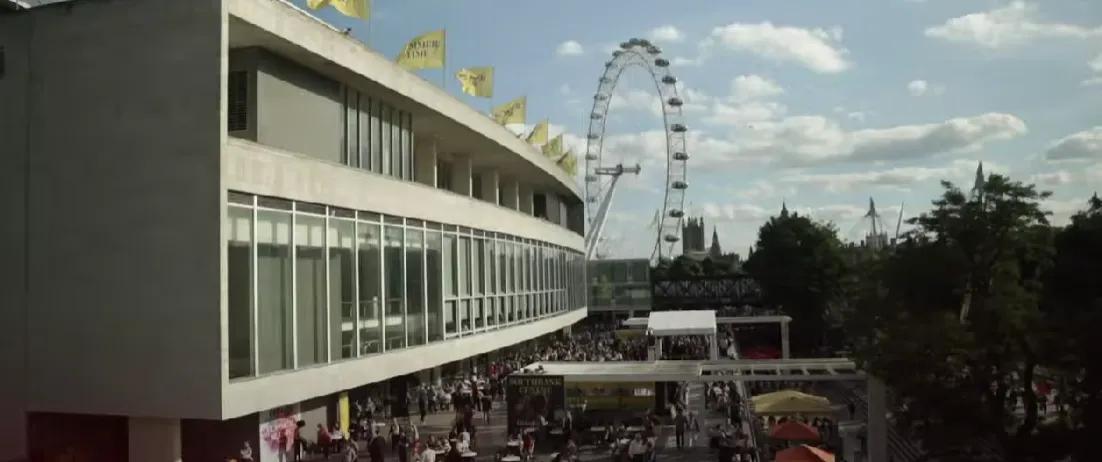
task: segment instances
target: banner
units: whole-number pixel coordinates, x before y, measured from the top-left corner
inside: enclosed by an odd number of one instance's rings
[[[526,97],[520,97],[493,108],[492,114],[492,118],[500,124],[505,125],[515,123],[525,123],[526,119]]]
[[[309,8],[316,10],[327,6],[331,6],[346,16],[364,19],[368,19],[370,15],[370,0],[308,0],[307,4]]]
[[[531,132],[526,139],[527,143],[537,145],[542,145],[548,143],[548,137],[549,121],[546,119],[536,124],[533,128]]]
[[[566,172],[572,176],[576,176],[577,172],[577,158],[572,151],[568,151],[564,156],[558,160],[558,165]]]
[[[563,154],[562,147],[563,135],[559,134],[541,148],[542,153],[547,157],[554,159],[558,159]]]
[[[456,78],[460,83],[462,92],[472,96],[489,98],[493,96],[494,72],[494,67],[473,67],[461,69],[456,73]]]
[[[560,376],[525,376],[511,375],[506,378],[507,425],[509,434],[526,427],[537,427],[546,422],[554,421],[557,413],[565,412],[565,393],[564,378]]]
[[[406,44],[398,56],[397,63],[408,70],[443,68],[446,54],[446,41],[445,30],[437,30],[416,37]]]

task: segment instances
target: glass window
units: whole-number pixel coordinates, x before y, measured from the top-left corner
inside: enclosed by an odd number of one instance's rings
[[[390,110],[391,132],[390,140],[391,146],[391,176],[402,179],[404,168],[401,149],[401,137],[400,133],[402,124],[401,111],[391,108]]]
[[[358,151],[357,155],[360,162],[359,167],[365,170],[372,170],[370,143],[371,142],[370,131],[370,98],[361,94],[358,101],[357,111],[358,123]]]
[[[473,327],[477,329],[485,326],[484,322],[485,316],[483,300],[481,299],[472,299],[472,311]]]
[[[379,100],[372,99],[369,103],[370,119],[370,135],[369,133],[370,142],[371,170],[376,173],[382,173],[383,164],[381,150],[381,119],[380,115],[381,107]]]
[[[298,367],[327,362],[328,340],[328,329],[326,305],[325,264],[325,218],[298,214],[296,218],[295,230],[296,270],[296,312],[298,351]]]
[[[392,160],[391,143],[391,136],[392,132],[391,125],[391,114],[392,110],[388,105],[380,104],[379,109],[380,109],[379,116],[381,123],[381,144],[382,174],[387,175],[392,175],[394,164]]]
[[[470,300],[463,300],[460,302],[459,323],[461,328],[461,332],[465,334],[470,332],[472,327],[471,324],[471,304]]]
[[[471,254],[472,292],[473,295],[479,295],[483,294],[484,276],[483,258],[485,249],[485,239],[479,239],[475,238],[473,242],[474,247]]]
[[[350,358],[356,356],[356,320],[355,229],[355,222],[348,220],[330,219],[328,231],[329,259],[329,297],[330,305],[332,354],[334,358]]]
[[[508,272],[508,249],[509,243],[505,241],[498,241],[497,245],[498,253],[497,275],[498,281],[498,291],[501,293],[509,293],[508,282],[507,284]]]
[[[457,302],[453,300],[445,303],[445,311],[444,315],[445,325],[447,335],[451,336],[457,333],[457,318],[458,320]]]
[[[486,278],[488,286],[486,292],[489,294],[495,294],[498,292],[497,263],[497,242],[493,239],[486,240],[487,257],[485,261],[487,264],[487,278]]]
[[[382,272],[381,267],[380,236],[379,224],[359,222],[357,226],[358,283],[359,294],[358,305],[360,355],[382,352],[381,283]]]
[[[387,226],[385,236],[386,240],[384,269],[385,279],[386,310],[385,315],[386,322],[385,341],[387,351],[402,348],[406,346],[404,299],[405,286],[404,281],[405,272],[403,250],[403,229],[396,226]]]
[[[458,282],[460,296],[469,296],[471,287],[470,266],[469,266],[471,246],[470,238],[466,237],[459,237]]]
[[[257,240],[257,304],[258,370],[261,374],[279,370],[290,369],[293,365],[293,347],[292,342],[293,332],[292,299],[291,216],[290,212],[261,210],[257,214],[256,236]]]
[[[359,95],[357,91],[348,87],[344,87],[345,98],[344,111],[345,128],[344,133],[344,151],[342,158],[345,164],[355,167],[358,166],[358,145],[359,137],[358,105]]]
[[[428,338],[430,342],[442,340],[444,335],[442,299],[442,286],[443,280],[442,275],[444,260],[442,256],[442,240],[440,231],[428,231],[426,235],[426,239],[427,293]]]
[[[445,296],[454,298],[457,294],[458,264],[458,253],[456,250],[456,236],[449,234],[445,234],[443,240],[443,283]]]
[[[253,325],[253,256],[253,213],[251,208],[228,206],[227,211],[228,240],[227,245],[227,285],[228,307],[227,311],[228,335],[229,378],[252,376],[255,372],[255,365],[253,359],[253,348],[255,336],[255,329]]]
[[[408,328],[408,342],[410,346],[420,345],[426,343],[425,334],[426,328],[425,324],[424,281],[423,273],[424,267],[423,260],[424,252],[422,247],[423,243],[423,231],[418,229],[411,229],[406,231],[406,321]]]

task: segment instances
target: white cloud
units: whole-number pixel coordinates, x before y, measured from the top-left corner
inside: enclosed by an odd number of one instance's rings
[[[867,113],[860,111],[856,111],[847,113],[847,118],[855,122],[859,123],[863,123],[866,121]]]
[[[928,83],[923,80],[914,80],[909,83],[907,87],[909,93],[913,96],[920,96],[926,93],[928,87]]]
[[[663,105],[656,92],[650,92],[638,89],[625,89],[615,91],[609,103],[609,109],[610,113],[617,113],[624,110],[633,111],[644,111],[656,116],[662,116]]]
[[[1073,175],[1069,172],[1061,170],[1061,171],[1042,173],[1031,175],[1028,181],[1031,183],[1048,186],[1064,185],[1073,182]]]
[[[1098,126],[1069,135],[1053,143],[1045,153],[1045,159],[1052,161],[1077,161],[1097,159],[1102,159],[1102,126]]]
[[[793,196],[797,193],[795,187],[789,186],[778,186],[775,182],[764,180],[757,180],[750,184],[750,186],[733,192],[736,197],[747,200],[756,200],[781,197],[786,196]]]
[[[572,94],[572,89],[569,84],[564,83],[560,86],[559,91],[561,95],[567,96]]]
[[[757,24],[734,23],[714,29],[710,38],[718,44],[735,51],[748,52],[777,62],[794,62],[819,73],[839,73],[849,68],[850,64],[845,58],[847,51],[838,45],[842,35],[842,29],[837,27],[826,30],[820,28],[810,29],[788,26],[775,26],[768,21]]]
[[[578,41],[571,40],[560,43],[556,49],[555,54],[559,56],[574,56],[584,54],[584,48]]]
[[[1102,85],[1102,75],[1097,77],[1093,77],[1082,81],[1081,85],[1085,87],[1098,86]]]
[[[782,182],[822,189],[831,192],[864,191],[872,187],[880,187],[902,191],[909,191],[912,185],[923,182],[935,182],[943,179],[958,182],[969,179],[975,170],[978,160],[954,160],[945,167],[901,167],[884,170],[821,174],[794,173],[781,178]],[[1000,169],[992,165],[985,165],[985,170]]]
[[[944,93],[944,87],[939,85],[933,85],[924,80],[914,80],[908,83],[907,88],[910,95],[917,97],[929,94],[932,95],[939,95]]]
[[[777,96],[784,93],[784,89],[777,83],[767,78],[756,75],[741,75],[734,78],[731,83],[731,94],[729,100],[735,103],[741,103],[753,100],[763,99]]]
[[[749,222],[760,222],[768,218],[772,214],[760,206],[754,204],[740,203],[716,203],[710,202],[702,205],[701,210],[702,214],[707,218],[718,221],[730,221],[746,223]]]
[[[1093,70],[1097,72],[1102,72],[1102,54],[1100,54],[1087,64]]]
[[[705,123],[716,125],[735,126],[747,126],[753,123],[773,120],[784,115],[788,109],[784,105],[774,102],[751,101],[746,103],[730,105],[720,102],[713,103],[710,114],[703,119]]]
[[[664,25],[651,30],[647,36],[652,40],[660,43],[663,42],[681,42],[684,38],[683,33],[674,26],[670,25]]]
[[[1091,28],[1072,24],[1041,22],[1037,17],[1038,6],[1021,1],[1015,1],[1007,5],[984,12],[973,13],[949,19],[941,25],[930,27],[925,30],[925,36],[957,42],[966,42],[993,49],[1015,45],[1045,38],[1075,38],[1079,39],[1102,36],[1102,27]]]

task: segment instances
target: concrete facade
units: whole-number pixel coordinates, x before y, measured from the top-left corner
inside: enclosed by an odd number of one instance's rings
[[[566,214],[581,214],[581,201],[574,180],[530,146],[472,108],[286,2],[275,0],[147,0],[140,2],[71,2],[0,16],[0,44],[5,50],[5,75],[0,80],[0,196],[6,219],[0,222],[0,309],[9,329],[0,339],[0,373],[13,378],[0,384],[0,461],[28,459],[28,414],[125,416],[129,423],[118,427],[132,460],[175,461],[188,451],[181,436],[198,421],[221,421],[319,397],[491,351],[566,327],[586,316],[584,308],[493,331],[372,356],[231,382],[228,377],[226,206],[229,190],[434,221],[519,236],[581,252],[581,226],[563,227],[563,211],[556,205],[556,223],[531,217],[533,193],[539,191],[563,200]],[[410,168],[416,183],[342,165],[342,85],[379,95],[413,116],[417,139]],[[254,60],[256,69],[249,79],[249,127],[230,136],[227,132],[227,82],[232,52],[236,66]],[[453,191],[436,189],[436,159],[449,157]],[[471,197],[471,172],[481,173],[483,202]]]

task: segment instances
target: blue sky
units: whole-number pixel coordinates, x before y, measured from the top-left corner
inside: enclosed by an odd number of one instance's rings
[[[328,9],[313,12],[392,57],[408,39],[439,27],[448,29],[448,90],[456,94],[458,86],[451,74],[463,66],[496,66],[494,104],[527,94],[529,124],[545,117],[582,153],[592,97],[612,46],[631,37],[647,37],[661,46],[680,82],[690,134],[687,209],[718,228],[722,247],[745,254],[761,223],[786,201],[790,208],[836,224],[843,238],[860,239],[860,221],[871,195],[891,224],[903,202],[905,218],[924,210],[940,191],[940,178],[970,185],[976,164],[1055,192],[1047,205],[1060,224],[1102,184],[1102,3],[1090,0],[1007,1],[1003,0],[660,1],[640,0],[562,0],[553,2],[482,0],[375,0],[371,26]],[[628,70],[617,86],[606,131],[605,159],[643,164],[643,175],[623,180],[606,233],[605,252],[613,256],[649,256],[655,232],[643,232],[661,204],[665,162],[659,102],[644,70]],[[489,106],[487,100],[458,96],[481,110]],[[440,71],[422,71],[424,78],[439,84]]]

